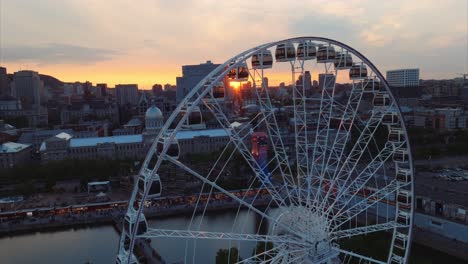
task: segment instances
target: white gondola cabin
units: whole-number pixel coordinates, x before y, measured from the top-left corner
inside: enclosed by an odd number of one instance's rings
[[[364,79],[367,77],[367,67],[362,63],[356,63],[351,66],[349,73],[349,77],[351,80]]]
[[[391,128],[389,132],[388,141],[395,144],[400,144],[404,142],[405,142],[405,135],[404,131],[400,128]]]
[[[170,145],[169,146],[167,150],[166,155],[171,157],[175,159],[178,159],[179,157],[179,145],[177,139],[174,137],[170,142],[169,136],[164,136],[159,140],[158,141],[156,149],[156,154],[159,156],[162,152],[166,143]]]
[[[294,61],[296,57],[296,53],[294,45],[291,43],[284,43],[286,44],[281,44],[277,45],[275,52],[275,58],[277,62],[281,62]]]
[[[374,95],[373,104],[376,107],[383,107],[388,106],[391,104],[391,100],[389,95],[385,93],[378,93]]]
[[[410,192],[405,190],[399,190],[397,196],[397,201],[400,203],[405,206],[409,206],[410,205],[412,201]]]
[[[263,50],[265,51],[261,51],[252,55],[251,64],[252,62],[252,68],[255,69],[267,69],[272,68],[273,62],[273,57],[271,51],[267,50]]]
[[[407,246],[408,238],[409,237],[405,234],[398,232],[397,231],[395,238],[395,247],[399,248],[400,249],[405,250]]]
[[[397,113],[392,111],[393,112],[385,113],[382,119],[382,123],[385,125],[395,125],[399,124],[398,114]]]
[[[352,55],[346,52],[343,53],[339,52],[341,53],[337,53],[335,59],[334,63],[335,69],[349,69],[353,66]]]
[[[147,198],[151,198],[160,197],[161,195],[162,187],[159,175],[154,175],[150,181],[146,184],[145,183],[144,179],[140,178],[138,182],[138,191],[140,195],[143,195],[147,187],[149,189],[147,194]]]
[[[411,182],[411,174],[409,169],[399,168],[398,169],[396,175],[396,180],[401,183],[405,184]]]
[[[364,79],[361,83],[360,81],[363,91],[366,92],[379,92],[381,89],[380,82],[378,79],[374,78],[366,78],[368,79]]]
[[[136,215],[133,215],[131,216],[127,214],[124,219],[124,228],[126,233],[130,235],[133,230],[134,226],[133,226],[135,223]],[[136,235],[139,235],[144,234],[147,230],[147,222],[145,217],[143,214],[139,214],[141,215],[138,218],[138,223],[136,233]]]
[[[317,51],[316,44],[312,42],[302,42],[304,43],[299,43],[297,49],[297,56],[298,60],[308,60],[315,59],[317,54]]]
[[[399,209],[397,219],[397,223],[403,225],[409,225],[410,223],[410,213],[406,211],[400,210]]]
[[[409,158],[408,150],[404,148],[398,148],[400,149],[396,149],[394,154],[393,155],[393,161],[399,163],[404,163],[408,162]]]
[[[318,50],[317,51],[317,62],[320,63],[334,62],[335,60],[336,55],[335,50],[333,46],[319,46]]]
[[[237,66],[232,68],[227,74],[228,79],[232,81],[243,82],[243,81],[247,81],[249,77],[249,73],[247,65],[244,61]],[[231,66],[235,64],[235,62],[231,62],[230,65]]]

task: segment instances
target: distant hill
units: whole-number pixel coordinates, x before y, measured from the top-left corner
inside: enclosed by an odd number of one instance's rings
[[[44,83],[44,86],[47,86],[53,89],[57,89],[62,87],[63,86],[63,82],[54,77],[49,75],[39,74],[41,79]]]
[[[60,88],[63,86],[63,82],[52,76],[43,74],[39,74],[40,78],[44,83],[44,86],[49,87],[55,90]],[[13,79],[13,74],[8,74],[9,79],[12,81]]]

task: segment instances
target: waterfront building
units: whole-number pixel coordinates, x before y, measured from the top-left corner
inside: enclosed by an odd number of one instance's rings
[[[176,78],[177,94],[177,102],[179,102],[199,83],[203,78],[217,67],[220,65],[218,64],[214,64],[210,61],[206,61],[208,62],[197,65],[186,65],[182,66],[182,76]],[[166,85],[165,88],[166,90]]]
[[[164,124],[164,118],[160,109],[153,105],[147,111],[145,115],[145,130],[142,134],[122,135],[123,134],[105,137],[76,138],[70,133],[58,133],[44,140],[39,148],[43,162],[54,160],[73,159],[93,159],[98,158],[121,159],[131,158],[132,159],[143,159],[146,153]],[[207,153],[216,151],[228,144],[229,140],[229,133],[222,129],[188,129],[177,132],[176,137],[179,147],[180,155],[184,155],[194,153]],[[130,127],[125,128],[129,131]]]
[[[31,154],[31,145],[12,142],[7,142],[0,145],[0,168],[12,168],[18,165],[26,164],[30,160]]]
[[[30,145],[34,149],[32,150],[38,149],[42,142],[47,139],[63,132],[69,134],[73,135],[73,133],[74,133],[72,129],[55,129],[53,130],[44,130],[26,131],[22,133],[18,140],[18,143],[26,144]]]

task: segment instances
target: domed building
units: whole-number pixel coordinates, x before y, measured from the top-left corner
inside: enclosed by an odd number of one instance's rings
[[[148,108],[145,114],[145,123],[146,131],[149,132],[159,132],[159,131],[162,127],[164,123],[164,118],[162,113],[160,109],[153,105],[152,106]]]

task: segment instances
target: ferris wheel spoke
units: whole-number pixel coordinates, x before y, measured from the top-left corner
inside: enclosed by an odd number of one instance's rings
[[[372,140],[374,135],[381,123],[384,114],[388,109],[385,111],[378,111],[373,113],[371,117],[362,131],[356,143],[353,147],[343,164],[338,167],[335,172],[329,187],[331,190],[342,187],[348,185],[348,182],[353,178],[353,173]],[[385,160],[388,159],[393,152],[388,148],[387,144],[383,150],[377,156],[373,161],[376,159]],[[386,158],[382,159],[378,156],[382,154],[383,152],[388,154]],[[342,182],[342,186],[337,186],[337,182]],[[357,177],[352,181],[354,182],[360,177]],[[322,205],[322,209],[325,204],[323,200]],[[365,168],[368,169],[369,165]],[[344,180],[341,178],[344,177]],[[317,191],[320,192],[321,190]]]
[[[142,234],[137,236],[137,238],[170,238],[193,239],[201,239],[228,240],[244,241],[265,242],[270,242],[280,244],[289,244],[300,245],[304,246],[308,243],[293,238],[285,235],[283,236],[265,235],[251,234],[231,233],[221,232],[201,231],[185,230],[163,229],[149,228],[146,232]]]
[[[399,227],[404,227],[406,226],[402,225],[399,224],[394,221],[389,221],[389,222],[371,225],[353,228],[335,231],[330,233],[331,240],[337,240],[350,237],[368,234],[374,232],[384,231],[392,229]]]
[[[363,198],[359,197],[356,202],[352,205],[343,210],[338,210],[333,217],[332,220],[338,222],[338,224],[331,228],[332,231],[336,230],[362,213],[366,212],[370,208],[371,208],[386,199],[389,199],[391,195],[401,188],[406,187],[407,185],[400,185],[393,181],[385,187],[380,189],[371,195]]]
[[[392,155],[394,152],[394,148],[390,144],[386,144],[384,148],[376,156],[366,167],[362,172],[358,175],[341,190],[339,190],[335,200],[332,203],[327,211],[327,213],[334,209],[342,210],[346,206],[352,201],[355,194],[361,190],[365,188],[368,181],[374,177],[377,178],[377,173],[379,170]],[[351,179],[350,175],[347,179]],[[346,197],[348,198],[342,199],[342,198]]]
[[[235,145],[237,149],[254,173],[260,182],[264,183],[266,187],[270,193],[272,197],[276,202],[278,206],[285,206],[287,205],[283,196],[276,189],[276,188],[270,180],[265,171],[266,166],[262,167],[253,156],[251,152],[247,147],[244,140],[248,135],[247,133],[243,136],[238,132],[233,129],[231,129],[231,125],[228,119],[224,114],[219,104],[211,104],[205,101],[205,104],[212,113],[216,118],[219,124],[229,133],[231,140]],[[270,164],[273,160],[269,160],[266,164]],[[257,122],[257,126],[260,125],[261,122]],[[270,174],[274,174],[274,171],[271,171]]]
[[[313,146],[312,158],[310,174],[308,177],[318,178],[319,189],[315,194],[311,202],[311,197],[307,197],[308,203],[312,203],[317,208],[320,201],[321,194],[320,190],[323,183],[323,178],[321,176],[325,166],[325,161],[328,148],[328,144],[330,132],[330,122],[333,112],[335,87],[337,75],[332,70],[331,74],[328,69],[327,69],[323,79],[322,92],[320,107],[315,135],[315,140]]]
[[[352,258],[356,258],[360,260],[358,261],[367,261],[368,263],[383,264],[387,264],[387,262],[385,262],[378,260],[365,256],[361,255],[357,253],[353,252],[338,248],[337,251],[343,254]]]
[[[358,109],[362,98],[363,92],[362,86],[353,82],[351,92],[344,110],[339,121],[341,122],[336,133],[335,138],[332,145],[321,177],[325,177],[327,174],[327,178],[331,180],[331,185],[335,185],[333,175],[328,168],[337,166],[341,160],[343,156],[346,145],[350,136],[354,121],[357,115]],[[323,201],[327,200],[327,199],[332,192],[333,188],[329,188],[328,192],[324,196]],[[343,136],[341,132],[345,132]]]
[[[192,175],[201,181],[211,186],[227,196],[237,202],[241,205],[246,207],[252,211],[267,219],[272,223],[276,223],[277,225],[282,227],[286,230],[292,234],[307,240],[304,235],[299,232],[294,230],[290,225],[287,225],[270,216],[258,209],[251,203],[246,202],[246,201],[239,198],[218,185],[218,184],[207,179],[206,178],[171,156],[164,157],[169,161]]]
[[[260,89],[256,89],[256,81],[254,77],[252,77],[254,84],[254,89],[256,93],[257,98],[260,104],[262,114],[263,114],[268,133],[274,153],[276,162],[282,178],[284,186],[294,186],[295,184],[294,178],[292,174],[291,165],[290,165],[288,156],[286,152],[281,134],[275,114],[269,93],[268,88],[263,80],[264,80],[264,73],[261,69],[261,82]],[[288,197],[291,198],[291,196],[288,192]],[[288,187],[285,191],[289,192]]]

